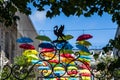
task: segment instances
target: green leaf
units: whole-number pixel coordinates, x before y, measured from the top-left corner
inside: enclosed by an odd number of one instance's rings
[[[36,39],[44,41],[50,41],[52,40],[48,37],[43,35],[38,35],[36,38]]]
[[[73,38],[73,36],[71,35],[65,35],[65,37],[63,37],[64,40],[69,40]],[[60,38],[57,40],[62,40],[62,38]]]

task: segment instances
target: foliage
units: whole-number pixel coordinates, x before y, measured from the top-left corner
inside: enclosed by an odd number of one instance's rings
[[[95,14],[93,13],[97,13],[100,17],[101,15],[102,17],[103,13],[109,13],[107,14],[112,15],[112,20],[113,22],[117,22],[117,23],[120,27],[120,7],[119,9],[120,5],[120,0],[21,0],[23,1],[19,0],[10,0],[6,1],[6,0],[5,1],[1,0],[0,3],[0,13],[1,11],[0,18],[0,22],[5,22],[6,25],[11,25],[11,24],[13,21],[15,14],[15,13],[18,9],[19,11],[28,15],[31,14],[31,7],[26,5],[31,4],[39,11],[47,10],[46,11],[46,16],[50,18],[55,17],[53,16],[60,15],[62,13],[63,13],[67,16],[73,15],[78,16],[84,15],[85,17],[89,17],[93,15]]]
[[[27,70],[31,65],[31,63],[29,63],[27,57],[23,56],[18,56],[14,58],[14,65],[19,65],[20,66],[20,70],[21,69]],[[1,75],[3,75],[1,77],[3,78],[9,75],[11,71],[10,72],[10,67],[8,67],[4,66],[3,70]],[[35,73],[33,69],[29,74],[27,78],[25,79],[28,80],[33,80]],[[12,75],[15,75],[15,74],[11,74],[7,79],[4,80],[19,80],[17,79]],[[28,72],[24,72],[21,74],[22,73],[18,74],[20,73],[16,74],[16,75],[21,76],[22,77],[23,75],[23,77],[27,75],[25,74]],[[14,71],[13,68],[12,71]],[[12,63],[12,65],[13,65],[13,64]]]
[[[104,51],[107,52],[110,50],[112,50],[114,48],[118,49],[119,51],[120,49],[120,34],[117,38],[116,36],[114,40],[112,39],[110,39],[108,44],[104,47],[103,48]]]
[[[22,55],[23,56],[18,56],[14,58],[14,60],[15,62],[13,63],[21,66],[29,66],[31,64],[28,62],[28,58],[27,57]]]

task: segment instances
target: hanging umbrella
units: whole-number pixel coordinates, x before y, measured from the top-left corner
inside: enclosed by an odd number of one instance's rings
[[[57,63],[58,65],[59,61],[60,60],[54,59],[50,60],[47,62],[53,63]]]
[[[28,58],[28,62],[31,62],[33,60],[39,60],[39,58],[34,54],[30,54],[25,56]]]
[[[19,47],[24,49],[28,49],[33,50],[36,48],[34,46],[30,44],[24,43],[25,44],[20,44]]]
[[[86,46],[91,46],[91,43],[88,41],[83,40],[81,41],[77,41],[76,44],[78,44]]]
[[[82,55],[78,58],[82,58],[90,60],[92,58],[90,56],[86,56]]]
[[[64,48],[62,49],[67,49],[71,50],[73,47],[69,42],[65,43],[64,41],[63,43],[57,44],[57,48],[59,49]],[[64,46],[64,47],[63,48],[63,46]]]
[[[85,73],[90,73],[88,74],[92,73],[90,71],[86,69],[82,69],[81,71],[80,69],[80,74]]]
[[[23,53],[23,55],[26,55],[24,56],[28,55],[33,54],[37,55],[39,53],[35,50],[25,50]]]
[[[57,40],[61,40],[65,39],[63,40],[69,40],[73,38],[73,36],[71,35],[65,35],[63,38],[63,39],[61,37]]]
[[[84,35],[80,35],[77,39],[77,41],[86,40],[92,38],[93,36],[89,34],[82,34]]]
[[[57,55],[52,52],[44,52],[46,53],[41,53],[42,56],[52,58],[53,57],[57,57],[54,55]]]
[[[38,35],[36,38],[36,39],[44,41],[51,41],[51,40],[48,36],[42,35]]]
[[[80,45],[77,44],[76,47],[82,51],[88,52],[89,54],[89,51],[87,47],[86,46]]]
[[[66,70],[62,67],[58,66],[59,67],[54,67],[54,71],[62,71]]]
[[[89,73],[83,73],[79,75],[86,77],[90,77],[92,75]]]
[[[84,55],[87,56],[92,55],[90,52],[80,51],[79,52],[80,55]]]
[[[73,74],[73,76],[77,75],[78,71],[76,70],[70,70],[66,72],[68,73],[67,74],[72,76]]]
[[[39,51],[42,52],[52,52],[56,50],[53,48],[43,48]]]
[[[22,38],[18,38],[16,41],[16,42],[21,43],[30,43],[34,41],[30,38],[28,37],[20,37]]]
[[[60,53],[68,53],[70,54],[74,53],[73,50],[65,49],[61,50],[60,49]]]
[[[54,48],[54,47],[51,43],[47,43],[43,42],[45,43],[40,43],[38,46],[38,47],[43,48]]]
[[[84,64],[81,64],[79,67],[83,69],[88,69],[89,71],[90,68],[91,67]]]
[[[74,60],[74,58],[71,54],[67,53],[60,54],[61,57],[69,58],[73,58]]]

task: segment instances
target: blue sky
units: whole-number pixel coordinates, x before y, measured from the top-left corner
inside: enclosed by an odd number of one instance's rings
[[[101,17],[97,15],[93,15],[92,17],[87,17],[87,18],[83,16],[77,17],[78,16],[73,16],[67,17],[63,14],[62,14],[59,16],[53,17],[52,19],[48,18],[45,17],[46,13],[45,11],[40,12],[36,11],[33,11],[33,12],[30,16],[31,19],[35,28],[38,33],[39,34],[49,36],[52,40],[56,39],[56,37],[53,32],[53,27],[56,25],[60,26],[61,25],[65,25],[65,28],[64,33],[66,34],[70,34],[74,36],[74,38],[69,41],[74,47],[77,37],[83,34],[83,33],[86,34],[90,34],[94,37],[90,39],[87,41],[91,42],[92,46],[90,48],[98,49],[103,47],[108,43],[109,39],[113,39],[114,38],[117,26],[117,24],[112,22],[111,18],[113,17],[109,16],[111,15],[105,14]]]

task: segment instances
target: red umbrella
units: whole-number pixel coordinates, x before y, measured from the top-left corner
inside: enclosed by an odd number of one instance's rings
[[[70,54],[68,53],[64,53],[59,56],[61,56],[67,58],[75,58]]]
[[[92,38],[93,36],[89,34],[82,34],[84,35],[80,35],[77,39],[77,41],[86,40]]]
[[[52,52],[56,50],[53,48],[43,48],[42,47],[41,52]]]
[[[21,48],[26,49],[34,50],[36,48],[34,46],[30,44],[25,43],[18,46]]]

